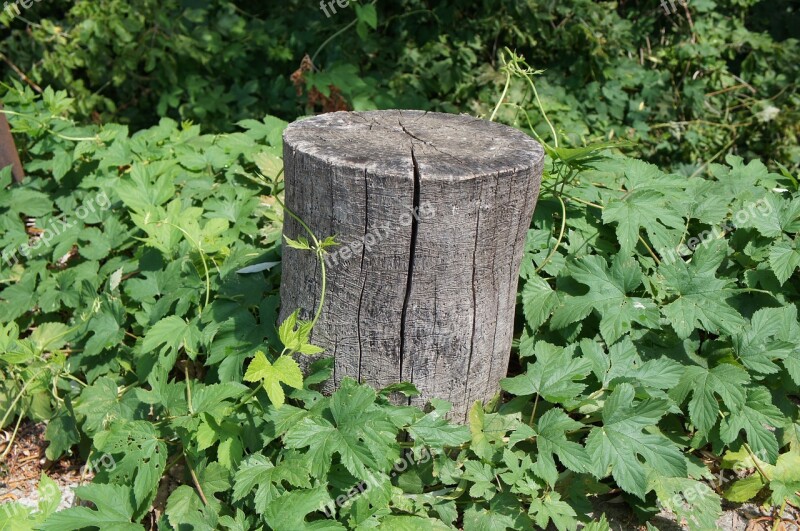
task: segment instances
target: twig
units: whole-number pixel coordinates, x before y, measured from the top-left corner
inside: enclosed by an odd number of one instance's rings
[[[204,493],[194,469],[191,465],[188,458],[184,452],[184,459],[189,470],[191,477],[201,499],[206,507],[209,503]]]
[[[734,138],[726,145],[712,157],[698,168],[690,177],[690,179],[697,176],[699,174],[711,163],[724,153],[726,151],[736,142],[737,138],[735,135]]]
[[[20,414],[18,417],[15,427],[11,436],[8,440],[6,448],[0,457],[0,461],[4,461],[11,449],[17,434],[22,419],[24,415]]]
[[[560,231],[557,240],[556,244],[551,252],[540,266],[536,269],[535,273],[538,274],[550,261],[557,252],[561,244],[563,237],[565,233],[566,223],[566,207],[564,202],[558,193],[555,197],[559,200],[562,208],[562,217]]]
[[[42,88],[30,79],[23,71],[7,58],[4,54],[0,53],[0,57],[20,78],[34,89],[37,93],[42,94],[43,92]]]

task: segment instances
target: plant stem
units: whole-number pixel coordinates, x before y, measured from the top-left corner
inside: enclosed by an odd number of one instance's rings
[[[187,400],[188,410],[190,415],[194,415],[193,405],[192,404],[192,400],[191,385],[188,371],[188,367],[186,363],[184,363],[184,374],[186,385]]]
[[[500,97],[488,121],[494,121],[494,119],[507,94],[508,90],[510,86],[511,78],[511,74],[510,70],[507,70],[505,85]]]
[[[321,272],[321,294],[319,303],[314,317],[312,321],[312,328],[316,325],[321,315],[325,300],[327,283],[325,262],[323,255],[324,251],[321,247],[318,239],[308,225],[290,209],[276,195],[275,199],[286,212],[302,226],[312,240],[314,245],[314,249],[320,264]]]
[[[195,241],[189,233],[181,227],[168,221],[164,221],[160,222],[152,222],[158,224],[163,223],[177,229],[182,232],[187,239],[191,243],[197,248],[204,268],[206,290],[205,297],[205,303],[200,309],[199,314],[201,317],[204,310],[210,303],[210,293],[211,289],[210,284],[210,274],[204,252],[199,243]]]
[[[4,461],[11,449],[14,441],[18,432],[19,426],[20,426],[23,415],[18,415],[18,418],[15,427],[11,436],[7,442],[7,446],[6,448],[0,457],[0,461]]]
[[[744,443],[743,445],[753,461],[754,465],[756,469],[762,477],[765,483],[769,483],[770,479],[766,473],[762,469],[758,462],[758,459],[752,450],[748,443]]]
[[[46,369],[40,369],[34,376],[26,380],[23,385],[19,392],[9,406],[6,412],[0,421],[0,426],[4,426],[10,415],[17,403],[22,397],[30,384],[34,382],[44,371]]]
[[[540,395],[541,394],[537,393],[536,394],[534,402],[533,407],[529,421],[528,425],[533,425]]]
[[[562,240],[565,233],[566,223],[566,207],[564,202],[561,198],[557,193],[555,196],[559,201],[561,205],[562,209],[562,216],[560,232],[555,245],[551,252],[545,260],[535,271],[537,275],[550,261],[557,252]]]
[[[208,501],[204,493],[193,467],[192,467],[189,459],[186,455],[184,450],[184,459],[194,484],[196,488],[201,499],[206,506],[208,505]]]
[[[779,526],[782,522],[782,517],[785,511],[787,501],[788,500],[784,499],[778,514],[773,525],[773,531],[777,531],[779,530]]]

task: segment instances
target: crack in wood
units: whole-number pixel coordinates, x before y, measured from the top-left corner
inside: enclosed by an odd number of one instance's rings
[[[369,197],[367,169],[365,167],[364,172],[364,193],[365,197],[364,210],[365,214],[364,221],[364,230],[365,240],[362,245],[362,252],[360,266],[361,276],[363,276],[361,292],[358,305],[356,327],[358,347],[358,366],[357,381],[362,384],[362,367],[363,351],[361,337],[361,313],[363,306],[363,301],[366,285],[366,275],[364,272],[364,264],[366,256],[366,235],[369,234]]]
[[[418,225],[417,215],[420,205],[420,192],[421,184],[420,173],[414,149],[413,142],[411,145],[411,154],[413,169],[414,190],[413,191],[412,215],[408,273],[407,274],[406,290],[402,308],[400,328],[400,361],[399,365],[400,375],[402,381],[403,367],[406,353],[405,347],[406,322],[412,286],[417,241]],[[413,364],[411,364],[411,375],[408,382],[413,383]],[[410,398],[409,398],[408,404],[412,403]]]
[[[454,403],[447,417],[463,423],[475,401],[491,399],[499,390],[499,380],[506,374],[513,336],[516,278],[535,197],[527,195],[538,188],[544,151],[526,135],[503,126],[463,116],[407,111],[377,111],[360,113],[332,113],[291,124],[284,134],[287,206],[296,210],[315,232],[354,244],[338,252],[339,267],[331,268],[328,286],[332,291],[311,339],[334,355],[333,379],[323,383],[319,390],[328,395],[348,376],[380,389],[401,381],[412,382],[422,395],[411,400],[393,392],[391,402],[424,406],[433,397]],[[314,308],[318,299],[319,273],[312,256],[287,248],[284,255],[284,275],[281,281],[281,321],[295,308]],[[376,228],[399,223],[395,231],[379,236],[376,248],[371,245]],[[300,228],[287,219],[285,233],[293,238]],[[356,245],[361,238],[371,241],[359,254]],[[306,371],[314,357],[297,360]]]

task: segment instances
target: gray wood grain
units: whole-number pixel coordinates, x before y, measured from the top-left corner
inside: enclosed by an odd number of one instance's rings
[[[346,375],[379,388],[402,381],[412,382],[423,394],[410,403],[423,406],[433,396],[454,403],[450,418],[463,423],[473,402],[491,399],[499,390],[499,380],[506,375],[512,339],[517,282],[525,238],[539,192],[544,154],[538,142],[512,128],[467,116],[413,111],[336,112],[292,123],[284,133],[286,204],[320,237],[335,235],[340,245],[326,258],[329,285],[323,312],[311,339],[335,358],[333,378],[323,390],[330,393]],[[305,319],[313,315],[321,287],[320,269],[311,253],[283,247],[281,321],[298,307]],[[283,234],[294,239],[305,234],[299,224],[287,216]]]

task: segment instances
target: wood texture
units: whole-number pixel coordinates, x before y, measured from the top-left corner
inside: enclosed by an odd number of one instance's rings
[[[0,113],[0,169],[4,168],[8,166],[12,166],[12,174],[15,182],[21,182],[24,177],[24,172],[11,132],[9,124],[4,113]],[[0,104],[0,111],[3,107]]]
[[[402,381],[412,382],[423,394],[411,402],[422,406],[433,396],[454,403],[450,418],[464,422],[474,401],[491,399],[499,391],[498,381],[506,375],[511,346],[518,275],[526,235],[538,195],[544,154],[539,144],[518,130],[467,116],[411,111],[376,111],[359,113],[333,113],[295,122],[284,133],[286,204],[306,222],[319,238],[334,235],[340,244],[326,259],[329,287],[321,319],[313,332],[313,341],[335,358],[333,379],[325,390],[330,392],[346,375],[379,388]],[[312,316],[321,288],[320,270],[312,254],[284,247],[281,292],[281,321],[298,307],[304,319]],[[286,216],[283,234],[294,239],[304,234],[300,225]]]

